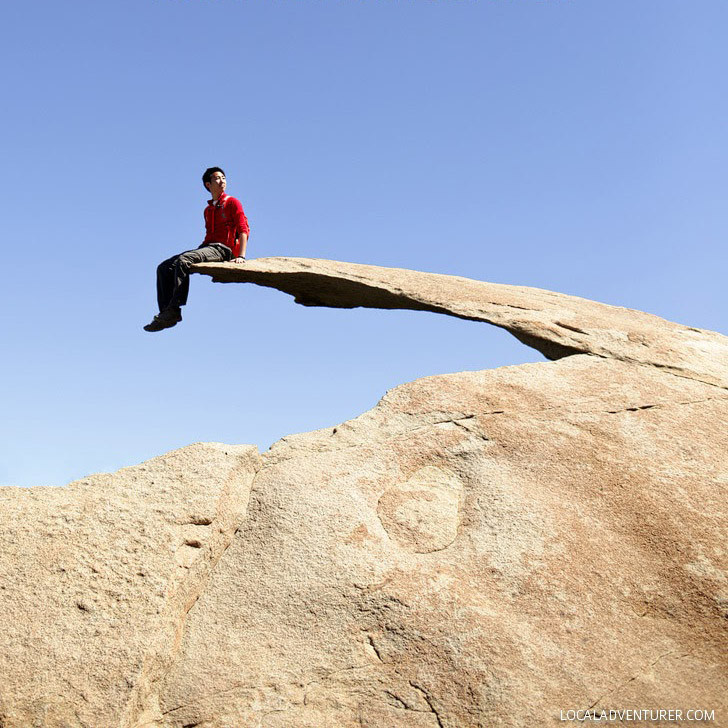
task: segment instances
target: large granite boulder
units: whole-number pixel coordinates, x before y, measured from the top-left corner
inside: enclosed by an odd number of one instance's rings
[[[5,728],[83,728],[139,725],[147,715],[158,716],[157,687],[177,658],[185,618],[241,522],[260,457],[253,446],[194,445],[111,475],[96,475],[64,487],[0,488],[0,727]]]
[[[708,707],[725,713],[728,595],[725,574],[728,392],[628,363],[576,355],[557,362],[427,378],[395,389],[372,411],[339,427],[284,439],[264,456],[244,523],[188,618],[181,655],[161,688],[164,726],[299,728],[454,728],[556,724],[561,710],[612,707]]]
[[[207,263],[194,266],[195,271],[209,275],[218,282],[249,282],[278,289],[294,296],[297,304],[346,308],[365,307],[430,311],[475,321],[482,321],[504,328],[524,343],[538,350],[548,359],[583,353],[657,367],[671,373],[697,379],[724,387],[728,386],[728,339],[720,334],[674,323],[647,313],[546,290],[485,282],[455,276],[318,259],[290,258],[266,258],[244,263]]]
[[[543,291],[327,261],[271,260],[203,267],[218,280],[246,280],[283,289],[307,304],[423,308],[487,321],[509,328],[557,361],[430,377],[395,388],[372,410],[347,423],[281,440],[261,456],[247,446],[196,445],[112,475],[96,476],[62,489],[0,489],[0,614],[0,727],[85,726],[136,728],[448,728],[560,725],[568,710],[651,709],[714,710],[714,725],[727,724],[728,586],[726,494],[728,474],[728,339],[636,312]]]

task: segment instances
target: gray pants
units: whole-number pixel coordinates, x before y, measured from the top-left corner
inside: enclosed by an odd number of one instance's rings
[[[215,262],[230,261],[233,252],[226,246],[220,243],[212,243],[174,256],[162,262],[157,269],[157,298],[160,312],[172,308],[177,308],[186,304],[189,291],[189,269],[194,264],[204,262]]]

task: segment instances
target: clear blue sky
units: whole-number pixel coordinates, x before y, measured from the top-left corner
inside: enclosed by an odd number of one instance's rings
[[[155,311],[154,274],[158,261],[200,243],[206,194],[199,177],[209,164],[226,169],[229,192],[242,200],[252,226],[249,256],[310,256],[450,273],[484,280],[542,287],[648,311],[690,325],[728,332],[726,305],[728,4],[721,0],[332,0],[33,0],[4,4],[0,16],[0,52],[3,64],[1,219],[3,243],[0,484],[62,484],[93,472],[115,469],[199,440],[268,445],[285,434],[334,425],[373,406],[388,388],[425,375],[535,361],[542,358],[496,328],[425,313],[305,309],[277,291],[194,278],[183,325],[156,335],[141,330]]]

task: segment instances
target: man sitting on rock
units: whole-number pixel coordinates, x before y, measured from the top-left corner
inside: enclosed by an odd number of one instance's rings
[[[210,167],[204,173],[202,179],[204,186],[213,195],[204,211],[206,237],[198,248],[174,256],[162,262],[157,269],[157,294],[159,313],[143,329],[153,332],[174,326],[182,320],[181,307],[186,304],[189,290],[189,272],[192,265],[197,263],[229,261],[244,262],[249,232],[249,225],[240,201],[225,194],[226,182],[224,171],[218,167]]]

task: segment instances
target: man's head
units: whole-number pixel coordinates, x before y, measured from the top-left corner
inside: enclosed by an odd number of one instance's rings
[[[216,199],[224,190],[226,186],[226,180],[224,171],[218,167],[210,167],[203,173],[202,180],[205,188],[211,192],[212,196]]]

